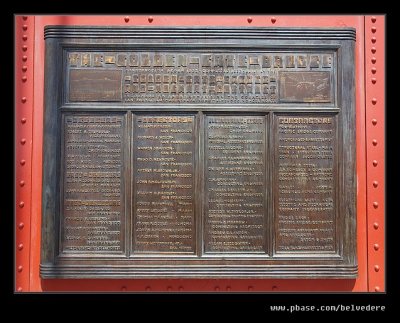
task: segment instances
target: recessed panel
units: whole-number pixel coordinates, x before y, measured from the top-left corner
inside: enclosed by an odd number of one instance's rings
[[[124,155],[124,141],[125,119],[123,115],[84,114],[66,114],[63,118],[63,181],[61,217],[61,251],[65,253],[119,253],[124,252],[125,206],[124,170],[125,166]]]
[[[296,115],[280,115],[275,117],[275,173],[275,229],[276,253],[336,253],[336,228],[338,224],[337,213],[338,206],[336,201],[337,191],[337,151],[336,144],[337,140],[336,115],[321,115],[300,114]]]
[[[122,91],[121,87],[122,81],[122,70],[104,70],[82,69],[70,69],[70,79],[69,100],[72,101],[114,101],[122,101]]]
[[[266,197],[266,125],[264,116],[207,116],[206,120],[205,171],[205,204],[204,225],[204,248],[206,253],[266,253],[267,222]]]
[[[139,115],[135,116],[133,135],[133,161],[134,197],[133,212],[134,218],[132,243],[134,252],[139,253],[194,253],[196,249],[195,208],[194,194],[195,190],[195,117],[191,115],[158,115]]]
[[[270,104],[283,102],[326,103],[333,103],[333,89],[331,85],[334,75],[334,52],[309,52],[300,50],[287,53],[278,51],[260,52],[250,52],[244,50],[235,52],[209,52],[197,51],[183,52],[173,51],[169,52],[157,51],[105,52],[68,52],[68,66],[70,74],[69,102],[100,101],[121,101],[133,104],[169,104],[173,103],[190,104]]]

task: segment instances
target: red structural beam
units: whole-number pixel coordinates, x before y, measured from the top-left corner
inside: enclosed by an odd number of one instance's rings
[[[15,32],[16,60],[15,68],[16,82],[15,86],[16,154],[16,199],[15,203],[16,235],[16,280],[15,289],[21,291],[106,291],[177,292],[184,291],[244,292],[317,291],[384,291],[384,153],[384,16],[297,16],[262,15],[250,16],[245,15],[227,16],[163,16],[159,15],[79,16],[49,16],[16,16]],[[357,174],[357,247],[359,270],[359,277],[353,280],[271,279],[138,279],[72,280],[74,279],[42,280],[39,275],[41,226],[43,110],[44,62],[44,40],[43,33],[45,25],[164,26],[224,26],[307,27],[355,27],[357,35],[355,50],[356,96]],[[376,105],[370,100],[377,99]],[[372,57],[377,59],[372,64]],[[374,159],[379,163],[374,166]]]
[[[368,291],[385,292],[385,204],[385,162],[384,158],[385,154],[385,138],[384,134],[385,128],[385,15],[365,16],[365,76],[366,126],[366,132],[367,194],[368,238]]]
[[[30,232],[31,227],[30,222],[32,218],[31,205],[32,188],[31,184],[32,170],[32,145],[33,141],[32,134],[33,106],[34,91],[33,80],[34,36],[34,16],[15,16],[15,63],[15,129],[15,198],[15,229],[16,233],[15,246],[16,257],[15,266],[15,290],[18,292],[30,291],[30,243],[31,239]]]

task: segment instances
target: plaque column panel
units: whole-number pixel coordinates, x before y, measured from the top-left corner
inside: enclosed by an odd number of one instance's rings
[[[107,115],[99,114],[64,114],[63,119],[63,176],[61,238],[61,251],[68,254],[73,253],[92,253],[110,254],[121,253],[125,251],[125,163],[125,157],[128,153],[124,147],[126,124],[125,115]]]
[[[196,118],[192,115],[135,115],[134,119],[133,132],[133,159],[132,163],[134,190],[133,213],[134,217],[133,232],[133,251],[138,254],[149,253],[153,254],[172,253],[196,253],[195,204],[194,200],[195,174],[195,160],[196,146],[195,139],[196,131],[195,122]]]
[[[337,143],[336,115],[318,115],[302,114],[300,115],[274,115],[274,122],[274,161],[275,165],[274,178],[274,206],[275,250],[276,254],[293,253],[329,253],[337,253],[337,239],[336,232],[338,223],[337,214],[338,207],[336,198],[337,192]]]
[[[267,248],[267,214],[265,202],[266,194],[266,145],[265,116],[213,116],[209,115],[205,119],[205,202],[204,229],[204,245],[205,253],[267,253]]]

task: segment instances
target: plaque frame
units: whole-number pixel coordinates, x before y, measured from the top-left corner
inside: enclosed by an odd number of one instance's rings
[[[354,84],[354,52],[355,30],[351,28],[204,28],[88,27],[46,26],[45,31],[46,49],[44,134],[43,159],[42,236],[40,273],[42,278],[355,278],[357,274],[356,233],[355,105]],[[247,255],[229,256],[182,256],[119,256],[101,255],[96,257],[84,255],[61,256],[59,250],[61,208],[60,181],[62,177],[61,124],[62,116],[67,113],[78,113],[101,114],[108,113],[125,115],[125,125],[132,124],[132,113],[184,114],[196,114],[196,130],[204,126],[204,115],[224,114],[233,115],[263,115],[271,126],[274,114],[332,115],[337,117],[338,172],[337,205],[338,221],[337,228],[339,236],[337,253],[330,255],[311,254],[279,256],[267,252],[267,257],[251,257]],[[164,103],[138,104],[111,102],[69,102],[66,86],[69,80],[66,71],[67,54],[72,51],[110,51],[189,50],[207,50],[213,53],[220,51],[282,51],[287,50],[331,51],[335,53],[336,67],[333,71],[333,103],[320,102],[249,104],[182,104]],[[204,137],[199,137],[199,163],[193,167],[203,170],[196,173],[196,189],[203,190],[204,154]],[[203,191],[196,195],[195,215],[202,215]],[[272,126],[267,127],[267,139],[269,146],[273,144]],[[130,186],[125,183],[127,202],[132,193]],[[274,164],[266,167],[271,182]],[[267,205],[268,222],[272,221],[273,213]],[[264,197],[272,201],[270,188]],[[128,147],[129,157],[124,158],[131,160],[131,151]],[[131,208],[128,201],[124,208]],[[124,227],[127,237],[129,231]],[[266,150],[266,156],[272,152]],[[202,222],[197,218],[196,223]]]

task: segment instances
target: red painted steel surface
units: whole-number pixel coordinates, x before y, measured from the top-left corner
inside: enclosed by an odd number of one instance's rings
[[[125,16],[29,16],[27,20],[23,20],[22,16],[16,16],[16,108],[16,225],[16,290],[21,287],[23,291],[163,291],[167,292],[192,291],[277,291],[374,291],[377,285],[380,291],[384,291],[384,207],[384,139],[383,135],[384,121],[384,16],[377,16],[373,23],[372,17],[356,16],[184,16]],[[43,29],[45,25],[113,25],[192,26],[196,25],[229,26],[324,27],[355,27],[357,32],[356,51],[356,122],[357,144],[357,247],[359,270],[359,277],[354,280],[336,280],[222,279],[191,279],[123,280],[119,279],[87,280],[42,280],[39,275],[41,211],[43,115],[44,51]],[[22,60],[24,44],[28,46],[26,54],[29,59],[26,64]],[[376,47],[376,63],[371,62],[371,47]],[[373,109],[371,105],[372,93],[379,100]],[[376,37],[376,42],[372,46],[370,37]],[[25,165],[19,165],[21,158],[25,159]],[[372,160],[378,160],[377,167],[373,166]],[[21,180],[25,181],[24,187],[18,186]],[[372,67],[377,67],[376,73],[372,75]],[[20,200],[25,202],[24,207],[19,207]],[[19,265],[23,268],[22,273],[17,272]],[[24,65],[28,66],[27,71],[21,71]],[[376,125],[371,124],[374,118],[378,120]],[[28,99],[24,104],[21,100],[24,96]],[[20,143],[21,138],[26,138],[25,144]],[[373,76],[378,80],[372,86]],[[22,229],[18,227],[21,222],[25,223]],[[26,118],[26,122],[22,125],[21,118]],[[27,80],[22,82],[22,76],[27,76]],[[374,207],[373,202],[378,202],[378,208]],[[23,25],[27,25],[28,29],[23,31]],[[376,32],[372,31],[371,27],[377,27]],[[375,244],[379,245],[378,250],[374,250]],[[380,228],[373,228],[376,222]],[[17,249],[22,242],[22,250]],[[376,179],[378,187],[373,186]],[[26,34],[28,39],[22,38]]]
[[[384,203],[385,185],[384,171],[385,165],[384,154],[385,140],[384,136],[385,122],[385,78],[384,74],[385,68],[385,16],[365,16],[365,79],[366,89],[365,93],[366,107],[366,134],[367,192],[368,238],[367,242],[368,246],[368,291],[382,292],[385,291],[385,251],[385,221],[384,214],[385,207]]]
[[[15,245],[15,291],[22,292],[30,291],[30,244],[31,240],[30,230],[31,228],[30,221],[36,218],[33,214],[31,206],[32,186],[32,146],[33,142],[32,129],[34,88],[33,86],[34,28],[34,16],[17,16],[15,19],[15,62],[15,141],[15,198],[15,230],[16,234]]]

